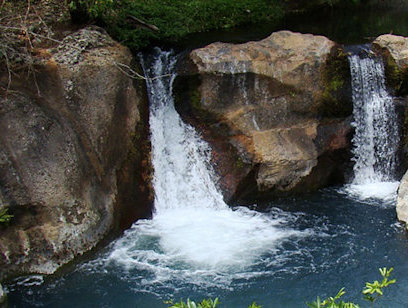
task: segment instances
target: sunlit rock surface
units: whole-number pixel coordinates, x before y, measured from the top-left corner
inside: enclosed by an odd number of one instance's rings
[[[408,67],[408,38],[401,36],[393,35],[389,34],[385,34],[378,37],[374,40],[373,44],[374,44],[382,48],[386,48],[388,50],[398,66],[398,67],[403,68]]]
[[[408,171],[403,177],[400,183],[400,185],[398,189],[398,195],[396,208],[397,212],[397,216],[399,220],[408,223]]]
[[[30,80],[14,78],[7,98],[2,97],[0,104],[0,208],[7,206],[14,216],[9,224],[0,226],[0,277],[30,273],[52,273],[60,266],[93,247],[115,226],[130,224],[132,219],[145,215],[144,200],[136,181],[140,157],[139,150],[133,142],[142,136],[143,116],[144,90],[117,68],[117,64],[131,65],[132,56],[128,49],[115,42],[101,29],[92,26],[66,37],[56,49],[39,51],[35,77]],[[126,212],[127,206],[134,210]]]
[[[377,37],[373,42],[373,46],[376,51],[381,53],[384,59],[385,65],[386,82],[390,89],[393,89],[396,95],[401,96],[406,96],[408,93],[408,38],[400,36],[387,34]]]
[[[314,190],[341,178],[349,146],[350,123],[348,117],[352,111],[349,76],[349,67],[346,55],[340,47],[326,37],[280,31],[261,41],[236,45],[223,43],[216,43],[192,51],[180,67],[180,73],[175,88],[177,107],[184,116],[197,125],[202,127],[204,137],[212,143],[215,154],[214,162],[220,178],[220,184],[227,199],[256,198],[264,194]]]

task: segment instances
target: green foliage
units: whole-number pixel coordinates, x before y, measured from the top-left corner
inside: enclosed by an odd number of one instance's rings
[[[4,208],[0,210],[0,223],[5,223],[10,221],[14,216],[9,214],[8,213],[8,208]]]
[[[90,18],[100,23],[118,40],[135,49],[144,47],[156,41],[175,42],[189,34],[217,29],[228,28],[244,24],[279,20],[283,15],[283,2],[279,0],[271,0],[267,1],[261,0],[141,0],[137,1],[129,0],[116,1],[108,0],[75,0],[70,2],[72,16],[77,16],[76,12],[81,13],[85,10]],[[149,24],[157,26],[160,31],[153,31],[134,23],[129,19],[130,15]]]
[[[377,280],[371,283],[367,282],[362,292],[364,299],[368,301],[373,305],[383,294],[385,288],[386,288],[397,281],[389,278],[394,268],[388,269],[384,267],[379,269],[382,279],[381,283]],[[307,306],[311,308],[359,308],[360,306],[352,302],[344,302],[341,298],[346,293],[344,287],[333,297],[329,297],[323,301],[317,296],[317,300],[311,303],[307,303]],[[172,300],[164,303],[171,305],[169,308],[214,308],[218,306],[219,302],[218,297],[214,300],[210,299],[205,299],[200,303],[196,303],[187,298],[187,302],[181,301],[175,304]],[[247,308],[263,308],[254,302]]]
[[[204,299],[201,303],[197,303],[197,304],[189,299],[187,299],[187,302],[181,301],[177,303],[175,303],[171,300],[164,303],[171,305],[169,308],[215,308],[219,305],[219,301],[217,297],[215,300],[209,299]]]
[[[165,303],[170,305],[172,305],[167,308],[215,308],[219,305],[219,301],[217,297],[215,300],[209,299],[204,299],[202,302],[198,303],[194,303],[196,302],[189,300],[191,299],[187,299],[187,302],[182,301],[175,303],[174,304],[173,300],[167,301]],[[262,308],[262,306],[258,305],[254,302],[247,308]]]
[[[367,282],[365,287],[362,293],[364,294],[366,300],[367,300],[372,303],[374,303],[380,297],[383,295],[383,289],[396,282],[396,279],[393,279],[389,280],[389,278],[393,270],[393,268],[388,269],[384,267],[379,269],[381,275],[383,279],[382,279],[381,283],[377,280],[372,283]]]
[[[359,308],[359,306],[351,302],[345,302],[339,299],[345,294],[344,288],[342,288],[335,297],[330,297],[326,299],[322,302],[318,296],[316,301],[311,303],[307,303],[307,305],[311,308],[319,308],[323,307],[332,308]]]
[[[84,11],[88,14],[90,18],[96,18],[105,14],[108,10],[113,8],[114,6],[114,0],[73,0],[68,3],[69,9],[72,11]]]
[[[384,289],[390,285],[395,283],[397,281],[394,279],[388,280],[393,270],[393,268],[388,269],[384,267],[379,269],[382,279],[381,283],[376,280],[372,283],[366,282],[365,287],[362,292],[365,300],[369,301],[372,305],[383,295]],[[360,306],[354,303],[350,302],[345,302],[339,299],[345,294],[344,288],[342,288],[335,297],[330,297],[322,301],[317,296],[317,300],[311,303],[306,304],[311,308],[323,308],[321,307],[330,308],[359,308]]]

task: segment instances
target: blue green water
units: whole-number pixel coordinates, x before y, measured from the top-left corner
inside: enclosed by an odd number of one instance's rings
[[[180,159],[169,162],[163,159],[162,167],[174,166],[178,170],[186,170],[176,181],[172,172],[156,178],[165,181],[154,187],[173,188],[166,192],[164,206],[160,207],[152,221],[141,221],[125,232],[123,236],[81,263],[67,267],[55,275],[22,277],[6,284],[9,300],[9,307],[136,307],[145,308],[166,307],[165,300],[190,298],[196,300],[211,297],[220,299],[222,308],[247,307],[253,300],[265,308],[274,307],[306,307],[306,303],[320,297],[334,296],[343,287],[347,288],[345,299],[354,301],[368,307],[362,299],[361,291],[366,281],[380,279],[378,267],[394,267],[397,284],[390,287],[380,303],[381,307],[408,307],[408,240],[404,227],[397,222],[394,202],[375,200],[363,202],[349,197],[343,188],[334,188],[296,197],[277,199],[250,209],[238,207],[231,211],[222,204],[215,192],[211,194],[212,204],[195,205],[207,200],[205,196],[197,198],[196,203],[191,201],[189,194],[192,186],[184,186],[177,202],[166,202],[179,188],[180,182],[185,178],[187,184],[195,183],[193,174],[187,173],[193,167],[177,152],[173,156]],[[162,119],[174,119],[160,130],[174,136],[187,133],[187,140],[194,140],[195,133],[183,125],[173,130],[179,121],[170,103],[164,98],[164,109],[156,115],[152,112],[150,126],[162,125]],[[167,154],[176,149],[182,143],[176,140],[168,145],[167,151],[158,151]],[[206,152],[205,145],[200,145],[194,152],[188,143],[188,155],[197,152]],[[169,141],[169,137],[163,135],[156,144]],[[200,188],[209,186],[199,181],[196,186]],[[170,85],[162,85],[161,90],[169,91]],[[180,206],[183,201],[192,208]],[[170,95],[158,95],[161,99]]]
[[[260,257],[260,261],[247,271],[250,275],[235,275],[234,279],[223,284],[211,283],[205,279],[196,282],[173,277],[172,281],[155,277],[156,284],[148,268],[141,269],[129,268],[121,264],[103,262],[113,245],[98,253],[93,259],[77,265],[67,273],[49,277],[34,276],[19,279],[8,285],[10,307],[166,307],[163,301],[171,298],[178,299],[190,297],[197,300],[205,297],[219,297],[223,307],[247,307],[253,300],[265,307],[306,307],[305,303],[315,299],[317,295],[321,297],[334,296],[341,287],[347,288],[345,298],[364,304],[360,293],[365,282],[380,279],[378,267],[394,267],[397,284],[389,288],[381,301],[382,307],[408,307],[408,241],[405,230],[396,220],[395,207],[391,204],[382,204],[379,200],[364,203],[349,198],[335,189],[327,189],[316,193],[290,198],[276,200],[257,209],[265,215],[274,218],[280,217],[283,221],[281,228],[302,231],[308,230],[309,236],[303,236],[281,241],[273,252]],[[145,245],[154,244],[154,238]]]

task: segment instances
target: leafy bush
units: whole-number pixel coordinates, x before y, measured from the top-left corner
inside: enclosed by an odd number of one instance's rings
[[[176,42],[188,34],[223,28],[228,28],[244,24],[279,20],[283,15],[282,1],[278,0],[159,0],[141,0],[137,1],[129,0],[116,1],[108,0],[75,0],[70,2],[72,16],[80,16],[86,12],[88,17],[104,25],[110,34],[133,49],[138,49],[157,41],[166,42]],[[160,31],[152,31],[133,21],[130,15],[148,24],[157,26]]]

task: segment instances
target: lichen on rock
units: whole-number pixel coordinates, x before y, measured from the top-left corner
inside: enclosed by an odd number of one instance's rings
[[[98,27],[92,26],[80,30],[64,38],[58,46],[51,51],[53,55],[53,59],[57,62],[61,64],[69,65],[72,70],[76,68],[75,64],[81,62],[84,58],[84,54],[86,51],[90,52],[94,51],[98,48],[112,46],[118,46],[111,37],[107,35],[106,31]],[[99,53],[104,53],[106,50],[99,50]],[[109,53],[105,54],[109,56]]]

